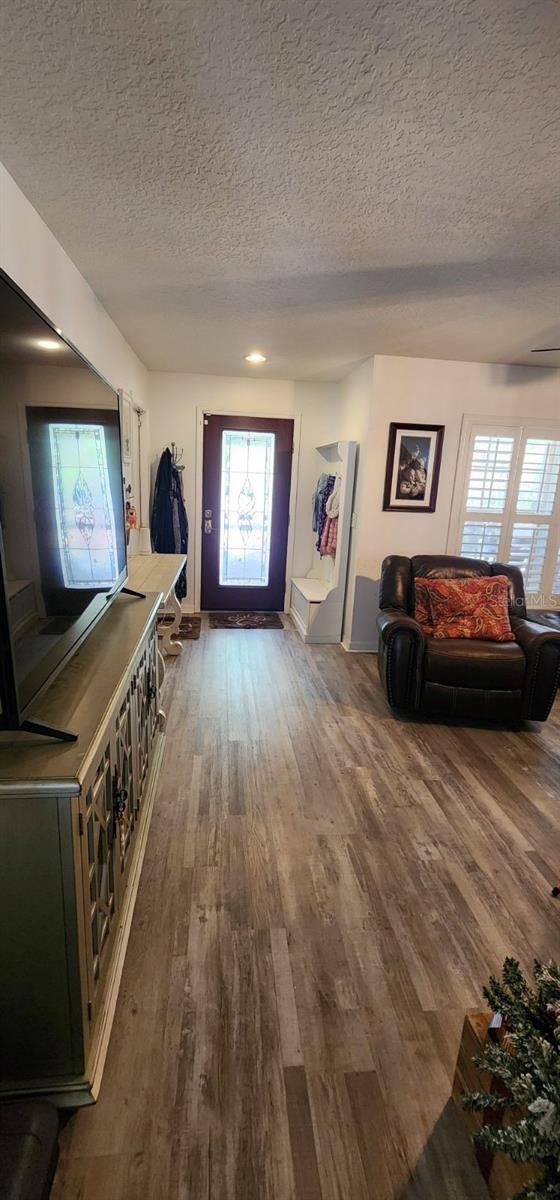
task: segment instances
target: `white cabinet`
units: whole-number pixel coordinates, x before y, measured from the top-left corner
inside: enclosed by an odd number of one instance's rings
[[[313,562],[306,576],[291,578],[290,614],[303,640],[308,643],[337,643],[341,641],[347,579],[352,511],[356,463],[357,442],[341,441],[317,447],[317,471],[340,475],[340,505],[339,509],[336,554],[335,558],[321,558],[313,545],[316,535],[312,534],[310,508],[310,557]]]

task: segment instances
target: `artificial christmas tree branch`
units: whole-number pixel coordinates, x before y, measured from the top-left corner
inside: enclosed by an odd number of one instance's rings
[[[492,977],[483,994],[494,1013],[500,1013],[507,1032],[502,1042],[488,1042],[483,1054],[473,1060],[480,1069],[488,1073],[502,1085],[502,1094],[471,1092],[465,1094],[464,1103],[470,1110],[508,1115],[509,1124],[485,1124],[474,1136],[475,1143],[493,1153],[503,1152],[515,1162],[535,1165],[536,1180],[525,1186],[512,1200],[560,1200],[560,970],[555,963],[543,964],[534,960],[534,986],[526,981],[518,963],[512,959],[506,959],[500,981]]]

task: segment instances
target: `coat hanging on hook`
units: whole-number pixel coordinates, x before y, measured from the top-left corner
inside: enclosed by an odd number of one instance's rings
[[[166,447],[161,456],[156,477],[150,525],[153,550],[159,553],[188,553],[188,521],[183,493],[182,476],[182,467],[174,460],[175,444],[172,442],[172,450]],[[176,581],[175,590],[178,600],[183,599],[187,593],[186,569],[184,569]]]

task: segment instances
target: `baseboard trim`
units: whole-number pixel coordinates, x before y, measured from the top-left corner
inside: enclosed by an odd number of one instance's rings
[[[344,641],[343,639],[342,644],[345,651],[353,653],[377,653],[378,649],[378,643],[371,641],[364,642],[352,641]]]

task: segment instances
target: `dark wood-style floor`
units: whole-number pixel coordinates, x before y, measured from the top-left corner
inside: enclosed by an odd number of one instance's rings
[[[99,1104],[76,1114],[64,1129],[54,1200],[404,1200],[481,1200],[485,1195],[459,1118],[448,1101],[464,1012],[481,1007],[481,985],[513,953],[528,968],[534,955],[560,957],[560,903],[550,897],[550,886],[560,865],[560,705],[547,725],[518,732],[399,721],[389,713],[379,688],[374,655],[348,655],[339,647],[305,647],[293,631],[207,631],[198,642],[186,642],[183,657],[169,665],[165,700],[169,714],[167,747]]]

